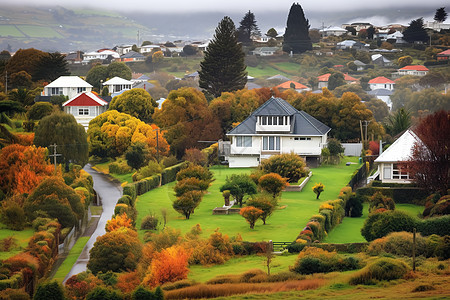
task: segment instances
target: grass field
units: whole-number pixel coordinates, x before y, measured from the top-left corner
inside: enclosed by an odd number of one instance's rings
[[[140,228],[141,219],[151,212],[159,216],[162,208],[168,209],[168,226],[178,229],[183,233],[189,231],[191,227],[200,224],[203,230],[203,235],[208,236],[218,228],[223,233],[233,236],[240,234],[244,240],[251,241],[273,240],[278,241],[292,241],[301,230],[312,215],[318,212],[318,208],[323,201],[336,199],[340,189],[348,183],[353,172],[360,165],[356,164],[345,166],[348,161],[356,162],[358,158],[344,158],[339,166],[324,166],[313,170],[313,176],[302,192],[284,192],[279,202],[279,208],[267,221],[267,225],[262,225],[261,221],[257,222],[253,231],[241,216],[237,214],[229,215],[212,215],[212,211],[215,207],[222,206],[224,201],[219,190],[224,183],[227,176],[239,173],[250,173],[252,169],[232,169],[224,167],[212,167],[215,180],[204,197],[202,202],[192,215],[191,219],[187,220],[172,209],[172,202],[175,198],[173,190],[174,182],[151,191],[138,197],[136,204],[138,213],[137,228]],[[321,195],[320,200],[315,200],[315,195],[311,189],[316,182],[322,182],[325,186],[325,190]],[[144,231],[139,230],[140,236],[143,237]]]
[[[3,260],[15,255],[23,251],[23,249],[27,246],[30,239],[34,233],[35,231],[31,228],[26,228],[25,230],[21,231],[16,231],[2,228],[1,230],[0,228],[0,240],[13,236],[16,240],[17,246],[14,250],[7,252],[0,252],[0,260]]]
[[[288,77],[288,78],[292,76],[292,75],[285,73],[266,65],[261,66],[263,67],[251,67],[247,66],[247,71],[249,76],[256,77],[270,77],[279,74]]]
[[[57,282],[62,283],[65,277],[70,271],[78,258],[82,250],[88,241],[90,237],[80,237],[70,251],[66,258],[53,277],[53,279],[59,281]]]
[[[7,36],[14,37],[25,37],[15,26],[11,25],[0,25],[0,36],[5,37],[9,37]]]
[[[325,243],[349,243],[366,242],[365,238],[360,234],[360,230],[368,216],[368,204],[364,202],[363,216],[358,218],[344,218],[343,222],[331,231],[328,236],[324,240]],[[407,213],[413,217],[417,217],[417,215],[422,213],[424,208],[425,207],[411,204],[396,204],[396,210],[403,211]]]
[[[251,269],[260,269],[267,273],[265,257],[254,255],[247,256],[232,258],[222,265],[206,266],[196,265],[188,267],[190,271],[187,279],[199,282],[205,282],[219,275],[238,274],[245,272]],[[296,253],[292,255],[282,256],[275,256],[272,261],[271,266],[271,274],[275,274],[281,272],[288,271],[290,266],[294,265],[297,255]]]
[[[64,38],[61,35],[50,27],[41,26],[27,25],[18,25],[19,28],[26,34],[31,37],[53,38]]]
[[[117,174],[109,173],[109,167],[108,167],[110,163],[108,162],[104,163],[95,165],[95,169],[105,174],[108,174],[117,179],[121,182],[124,183],[128,183],[133,182],[132,178],[132,174],[134,173],[121,174]]]

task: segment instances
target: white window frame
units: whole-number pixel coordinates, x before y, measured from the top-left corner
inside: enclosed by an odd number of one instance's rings
[[[78,115],[81,116],[89,116],[90,112],[90,109],[89,108],[81,107],[79,108],[78,109]]]
[[[237,136],[235,137],[236,141],[236,147],[252,147],[252,137],[250,136]]]
[[[281,141],[280,136],[263,136],[263,151],[280,151],[281,147]]]
[[[409,172],[405,171],[401,172],[403,171],[399,168],[398,164],[392,164],[392,179],[403,180],[409,180]]]

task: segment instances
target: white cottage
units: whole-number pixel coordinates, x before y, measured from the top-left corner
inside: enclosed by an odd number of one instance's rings
[[[109,92],[113,97],[117,95],[126,90],[128,90],[132,89],[133,83],[133,82],[116,76],[109,80],[103,83],[103,87],[104,86],[108,87]]]
[[[261,160],[268,158],[272,155],[292,152],[304,158],[308,161],[316,161],[320,157],[322,148],[326,146],[328,133],[331,129],[327,126],[303,111],[299,111],[282,99],[272,97],[250,115],[246,120],[230,131],[227,134],[231,141],[231,150],[229,160],[229,167],[254,167],[258,166]]]
[[[84,92],[70,99],[63,104],[64,112],[74,115],[75,118],[78,123],[84,126],[87,131],[90,121],[99,115],[107,110],[108,106],[108,102],[107,102],[95,94],[90,92]]]
[[[56,96],[63,95],[71,98],[83,92],[90,92],[92,89],[92,85],[88,83],[79,77],[77,76],[60,76],[60,77],[44,87],[43,91],[40,96]]]
[[[384,183],[411,183],[412,179],[404,163],[409,160],[413,150],[414,144],[421,141],[413,131],[407,130],[404,134],[397,139],[394,143],[375,160],[378,166],[379,179]]]

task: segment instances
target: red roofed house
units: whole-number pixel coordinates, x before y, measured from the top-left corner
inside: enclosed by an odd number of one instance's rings
[[[81,93],[65,102],[62,106],[64,107],[64,112],[74,115],[74,116],[78,123],[84,126],[87,131],[90,121],[102,113],[106,111],[108,107],[108,103],[101,98],[95,94],[91,92],[85,92]]]
[[[437,54],[437,60],[440,61],[445,60],[449,60],[450,54],[450,49],[449,49],[447,50],[446,50]]]
[[[368,83],[371,90],[381,89],[394,90],[394,86],[395,82],[385,77],[381,76],[380,76],[370,80]]]
[[[324,87],[328,87],[328,81],[331,74],[329,73],[317,77],[319,82],[318,83],[318,88],[321,89]],[[347,74],[344,74],[344,79],[347,83],[348,84],[352,84],[357,83],[358,79],[352,77]]]
[[[424,66],[420,65],[408,65],[410,66],[406,66],[400,69],[398,69],[398,74],[402,76],[405,75],[426,76],[425,75],[428,73],[429,69]]]
[[[296,90],[297,92],[301,92],[311,90],[308,87],[300,83],[293,81],[287,81],[277,86],[276,87],[276,88],[281,89],[288,89],[292,88]]]

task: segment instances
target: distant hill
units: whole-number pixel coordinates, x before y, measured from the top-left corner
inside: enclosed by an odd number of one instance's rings
[[[0,6],[0,50],[9,48],[14,51],[20,48],[34,47],[46,51],[62,51],[77,50],[90,51],[105,47],[112,47],[119,44],[137,44],[138,32],[140,42],[147,40],[154,42],[161,42],[179,40],[198,40],[211,38],[218,23],[225,15],[231,16],[237,27],[244,14],[215,12],[211,13],[186,13],[182,14],[156,13],[143,11],[138,13],[120,12],[95,9],[70,9],[58,6],[53,8],[45,7],[19,7],[4,5]],[[332,11],[305,11],[306,16],[309,20],[312,28],[318,28],[331,25],[339,26],[343,23],[362,21],[371,22],[376,25],[399,23],[406,25],[413,19],[420,17],[431,20],[436,8],[431,6],[426,8],[403,8],[399,10],[388,10],[378,9],[355,11],[349,10],[345,12],[336,13]],[[255,13],[258,26],[263,34],[273,27],[280,33],[284,31],[289,6],[285,10],[261,12]]]

